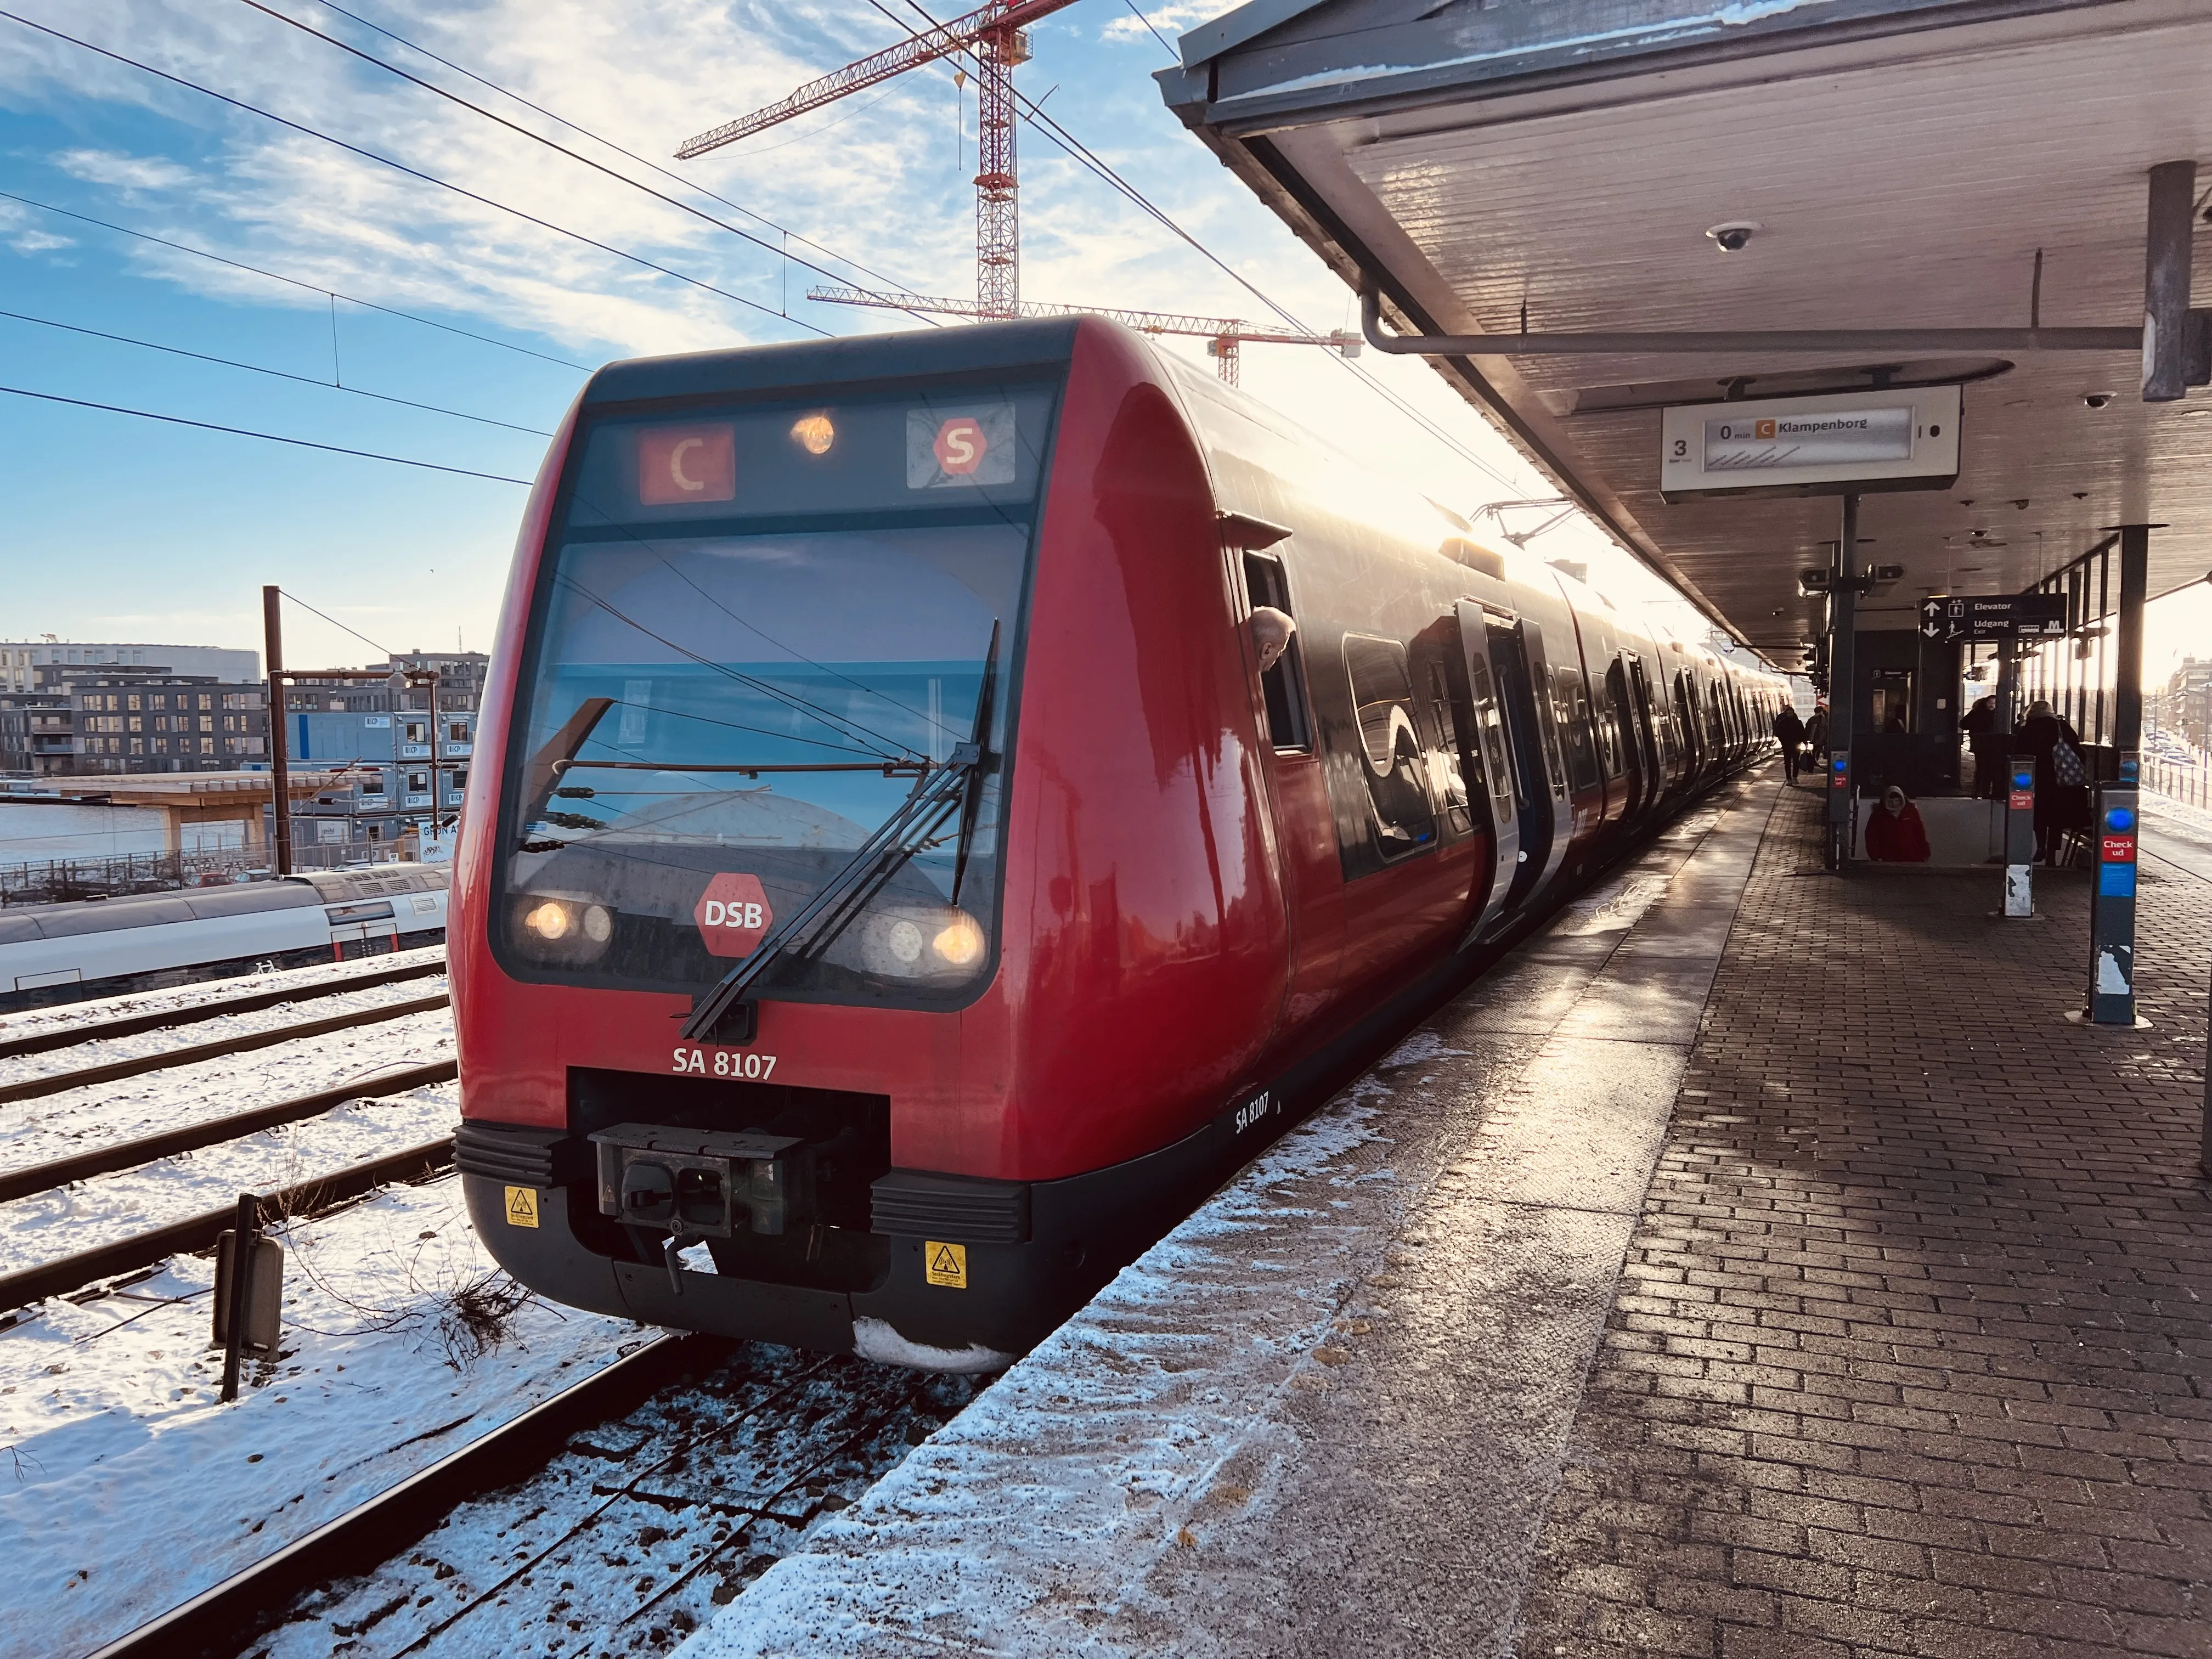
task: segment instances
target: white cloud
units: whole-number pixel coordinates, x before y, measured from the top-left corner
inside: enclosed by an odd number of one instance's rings
[[[192,183],[195,176],[191,170],[165,158],[137,156],[119,152],[77,148],[60,153],[51,158],[56,167],[83,181],[128,191],[174,190]]]
[[[35,228],[31,211],[15,203],[0,201],[0,239],[15,252],[27,255],[49,252],[76,246],[74,239]]]
[[[1173,42],[1176,35],[1235,9],[1235,5],[1214,0],[1198,0],[1198,3],[1175,3],[1146,6],[1138,0],[1143,16],[1128,15],[1127,0],[1124,0],[1123,15],[1109,20],[1101,32],[1101,38],[1119,42],[1147,37],[1153,29]]]

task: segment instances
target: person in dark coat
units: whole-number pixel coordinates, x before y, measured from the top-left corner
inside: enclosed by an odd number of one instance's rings
[[[2030,705],[2027,714],[2014,734],[2012,753],[2034,756],[2036,857],[2039,862],[2056,865],[2063,836],[2068,830],[2087,829],[2092,820],[2087,783],[2068,785],[2059,781],[2053,757],[2062,740],[2080,753],[2080,734],[2044,700],[2039,698]]]
[[[1801,768],[1801,748],[1807,736],[1807,728],[1791,705],[1784,703],[1772,721],[1772,732],[1780,745],[1784,763],[1786,781],[1794,786],[1798,777]]]
[[[1876,861],[1918,863],[1928,861],[1931,853],[1924,826],[1916,805],[1908,799],[1901,787],[1893,785],[1885,789],[1881,804],[1870,813],[1866,825],[1863,844],[1868,860]]]
[[[1997,729],[1996,700],[1994,696],[1984,696],[1960,720],[1960,730],[1966,734],[1973,760],[1976,798],[1997,799],[2005,793],[2005,758]]]
[[[1827,705],[1824,702],[1817,702],[1814,714],[1807,725],[1807,744],[1814,765],[1825,775],[1826,767],[1826,748],[1828,723]]]

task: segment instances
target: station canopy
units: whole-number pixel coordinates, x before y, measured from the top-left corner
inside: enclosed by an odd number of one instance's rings
[[[2148,169],[2212,156],[2212,5],[2199,0],[1256,0],[1182,37],[1182,66],[1159,76],[1170,106],[1348,283],[1377,290],[1385,329],[1438,336],[1771,331],[2134,330],[2130,340],[2084,350],[1923,349],[1911,338],[1872,349],[1442,356],[1436,366],[1574,498],[1738,638],[1788,667],[1821,624],[1796,573],[1826,562],[1839,523],[1835,496],[1661,498],[1661,411],[1668,405],[1954,382],[1964,384],[1963,442],[1957,479],[1942,489],[1866,495],[1860,511],[1861,562],[1902,565],[1904,575],[1863,605],[1863,625],[1905,627],[1924,594],[2016,592],[2085,552],[2120,523],[2151,523],[2150,594],[2203,580],[2212,568],[2212,393],[2151,404],[2142,396]],[[2188,219],[2197,248],[2209,248],[2205,168],[2193,188]],[[1708,232],[1752,227],[1735,252]]]

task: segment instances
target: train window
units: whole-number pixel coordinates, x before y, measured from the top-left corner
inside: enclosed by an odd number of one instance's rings
[[[1341,647],[1359,733],[1376,843],[1386,860],[1405,856],[1434,844],[1437,834],[1434,811],[1425,785],[1425,760],[1413,715],[1413,691],[1405,647],[1395,641],[1347,634]]]
[[[1472,817],[1463,757],[1466,752],[1442,665],[1431,662],[1428,668],[1428,689],[1433,721],[1440,739],[1440,746],[1431,752],[1430,773],[1432,793],[1444,805],[1448,826],[1455,835],[1463,835],[1472,829]]]
[[[1294,632],[1281,656],[1261,677],[1271,744],[1279,750],[1310,750],[1312,740],[1307,714],[1299,638]],[[1243,557],[1249,604],[1253,608],[1270,606],[1296,618],[1281,562],[1270,555],[1248,552]]]
[[[1568,667],[1555,668],[1553,696],[1558,721],[1564,733],[1571,787],[1579,792],[1596,787],[1601,780],[1586,686],[1578,670]]]

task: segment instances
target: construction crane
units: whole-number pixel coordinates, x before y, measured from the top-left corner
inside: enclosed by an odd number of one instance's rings
[[[810,300],[855,306],[976,318],[1103,316],[1148,334],[1203,337],[1222,380],[1231,386],[1240,383],[1240,345],[1253,343],[1326,346],[1347,358],[1358,356],[1362,341],[1358,334],[1340,330],[1327,335],[1267,331],[1238,319],[1159,313],[1117,307],[1074,306],[1015,301],[1008,311],[989,310],[983,302],[836,287],[816,287],[807,292]]]
[[[920,33],[899,44],[801,87],[781,101],[686,140],[676,153],[678,159],[690,160],[922,65],[961,52],[972,52],[978,68],[978,171],[975,176],[977,266],[975,315],[996,319],[1019,314],[1018,183],[1012,69],[1030,56],[1024,28],[1073,3],[1070,0],[991,0],[991,3]]]

